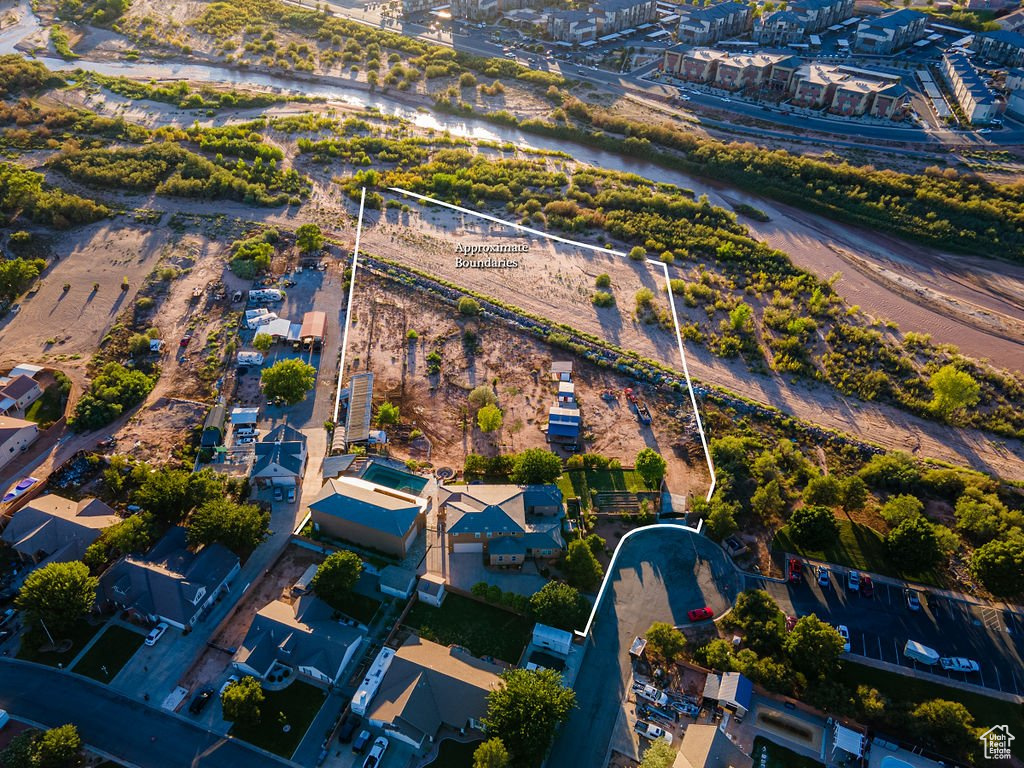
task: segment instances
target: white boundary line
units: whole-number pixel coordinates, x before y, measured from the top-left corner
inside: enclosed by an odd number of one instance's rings
[[[697,425],[711,480],[707,497],[709,502],[717,484],[717,478],[699,411],[685,355],[677,313],[671,288],[671,282],[667,263],[646,259],[647,263],[656,267],[661,267],[664,275],[668,300],[671,311],[683,372]],[[390,191],[409,197],[493,222],[546,239],[601,253],[627,257],[626,253],[572,240],[508,221],[470,209],[396,187],[388,187]],[[362,204],[360,210],[360,225],[362,218]],[[357,247],[359,235],[357,231]]]
[[[340,400],[345,368],[347,344],[351,320],[357,266],[365,201],[365,186],[361,191],[361,196],[357,224],[356,235],[352,258],[349,293],[347,303],[345,317],[345,325],[343,333],[337,385],[332,419],[337,429],[337,423],[340,405]]]

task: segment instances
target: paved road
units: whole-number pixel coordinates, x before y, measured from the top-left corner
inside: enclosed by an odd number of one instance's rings
[[[85,742],[120,759],[143,768],[279,768],[292,764],[253,749],[241,742],[216,736],[180,718],[130,700],[102,685],[45,667],[5,658],[0,660],[0,707],[12,713],[52,727],[71,722],[77,725]]]
[[[662,528],[646,530],[636,534],[622,545],[614,572],[596,618],[585,657],[575,687],[578,706],[557,738],[547,762],[547,766],[603,766],[627,687],[630,683],[631,668],[628,650],[634,638],[643,634],[653,621],[670,621],[678,625],[687,625],[686,610],[709,604],[718,615],[731,606],[740,585],[735,572],[718,546],[706,538],[681,527],[676,531]]]
[[[815,581],[794,586],[748,578],[748,587],[764,587],[788,614],[797,616],[813,613],[829,623],[846,625],[850,629],[852,654],[896,664],[1018,695],[1024,695],[1024,619],[1019,615],[991,607],[975,605],[929,593],[922,601],[922,611],[914,612],[908,610],[901,588],[877,582],[873,597],[867,598],[844,589],[846,569],[836,570],[829,586],[822,588]],[[907,639],[914,639],[946,656],[961,656],[979,661],[981,669],[979,674],[945,672],[939,667],[926,667],[903,657],[902,650]]]

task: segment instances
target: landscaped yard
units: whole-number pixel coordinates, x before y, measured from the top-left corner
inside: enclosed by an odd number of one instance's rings
[[[853,689],[860,685],[872,687],[894,702],[908,702],[915,705],[924,701],[937,698],[960,702],[971,712],[975,719],[974,726],[985,729],[997,724],[1006,724],[1012,733],[1024,733],[1024,712],[1019,705],[1014,705],[1004,701],[975,693],[952,688],[932,681],[915,678],[850,662],[844,661],[841,671],[836,674],[836,680]],[[1019,758],[1024,758],[1024,739],[1015,739],[1011,746],[1012,754]]]
[[[788,526],[777,531],[772,547],[774,551],[794,553],[811,559],[824,561],[881,575],[893,576],[922,584],[941,587],[945,585],[941,574],[934,570],[921,573],[904,573],[898,570],[885,544],[883,535],[874,529],[862,524],[838,517],[839,537],[834,545],[824,550],[812,550],[801,548],[792,541],[788,534]]]
[[[479,741],[464,743],[455,741],[451,739],[447,739],[441,743],[436,759],[429,764],[428,768],[473,768],[473,754],[480,743]]]
[[[145,636],[138,632],[119,625],[112,625],[103,633],[84,656],[75,665],[72,671],[103,682],[108,682],[114,678],[121,669],[144,643]]]
[[[762,736],[757,736],[754,741],[752,755],[754,759],[754,764],[760,768],[823,768],[820,762],[773,743]],[[761,762],[762,754],[765,750],[768,754],[767,761]]]
[[[595,469],[593,470],[567,470],[556,482],[565,498],[578,497],[584,509],[591,506],[591,493],[612,492],[624,491],[634,493],[643,492],[649,490],[638,473],[631,469]]]
[[[37,423],[44,428],[61,418],[64,414],[65,405],[70,386],[70,382],[65,386],[58,380],[45,389],[41,397],[29,406],[25,415],[26,419]]]
[[[422,603],[417,603],[409,613],[405,623],[424,638],[443,645],[459,645],[465,647],[472,654],[479,657],[488,655],[512,664],[517,664],[531,637],[533,622],[519,615],[448,592],[441,609]]]
[[[81,620],[68,631],[57,633],[55,640],[59,643],[64,640],[71,640],[71,648],[64,653],[46,652],[39,651],[39,647],[49,642],[42,629],[33,630],[23,637],[17,658],[55,667],[60,664],[67,666],[90,640],[103,627],[103,623],[92,624],[85,620]]]
[[[261,722],[254,725],[235,724],[231,731],[232,735],[289,760],[325,701],[324,691],[307,683],[297,681],[280,691],[265,691],[265,700],[261,707]],[[285,724],[291,726],[287,734],[282,730]]]

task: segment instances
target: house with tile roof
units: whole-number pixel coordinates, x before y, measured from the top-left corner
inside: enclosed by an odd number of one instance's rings
[[[561,491],[555,485],[449,485],[439,488],[439,519],[445,526],[449,551],[455,553],[481,553],[491,565],[520,565],[527,558],[556,558],[565,546],[561,531],[564,509]]]
[[[57,495],[51,494],[37,497],[29,502],[14,515],[2,533],[2,540],[16,552],[24,561],[32,563],[66,562],[81,560],[88,546],[96,540],[104,529],[117,523],[121,520],[107,504],[95,498],[86,498],[79,501],[73,501]]]
[[[179,629],[194,625],[213,605],[221,594],[226,593],[240,568],[239,557],[219,543],[204,546],[196,552],[188,548],[185,527],[173,527],[145,556],[124,556],[109,568],[100,579],[99,602],[134,613],[152,622],[163,621]]]
[[[404,557],[424,524],[430,503],[428,499],[400,491],[355,477],[342,476],[328,480],[309,507],[311,519],[318,531],[333,538],[349,541],[363,547],[397,557]]]
[[[362,647],[367,633],[361,628],[339,623],[331,607],[313,595],[307,594],[290,603],[283,600],[275,600],[258,611],[243,641],[233,656],[232,666],[241,673],[271,684],[295,676],[318,685],[338,684],[344,670]]]

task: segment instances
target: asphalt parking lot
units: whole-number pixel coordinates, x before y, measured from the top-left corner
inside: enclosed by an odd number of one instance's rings
[[[788,615],[802,616],[813,613],[829,623],[846,625],[850,631],[851,654],[899,665],[1017,695],[1024,693],[1024,616],[995,608],[975,605],[921,590],[921,611],[910,611],[901,587],[876,582],[873,596],[869,598],[845,589],[846,569],[833,571],[829,587],[819,587],[811,572],[800,585],[780,584],[748,576],[747,588],[765,588]],[[905,657],[902,652],[908,638],[920,642],[946,657],[965,657],[977,661],[981,667],[979,673],[957,673],[923,665]]]

